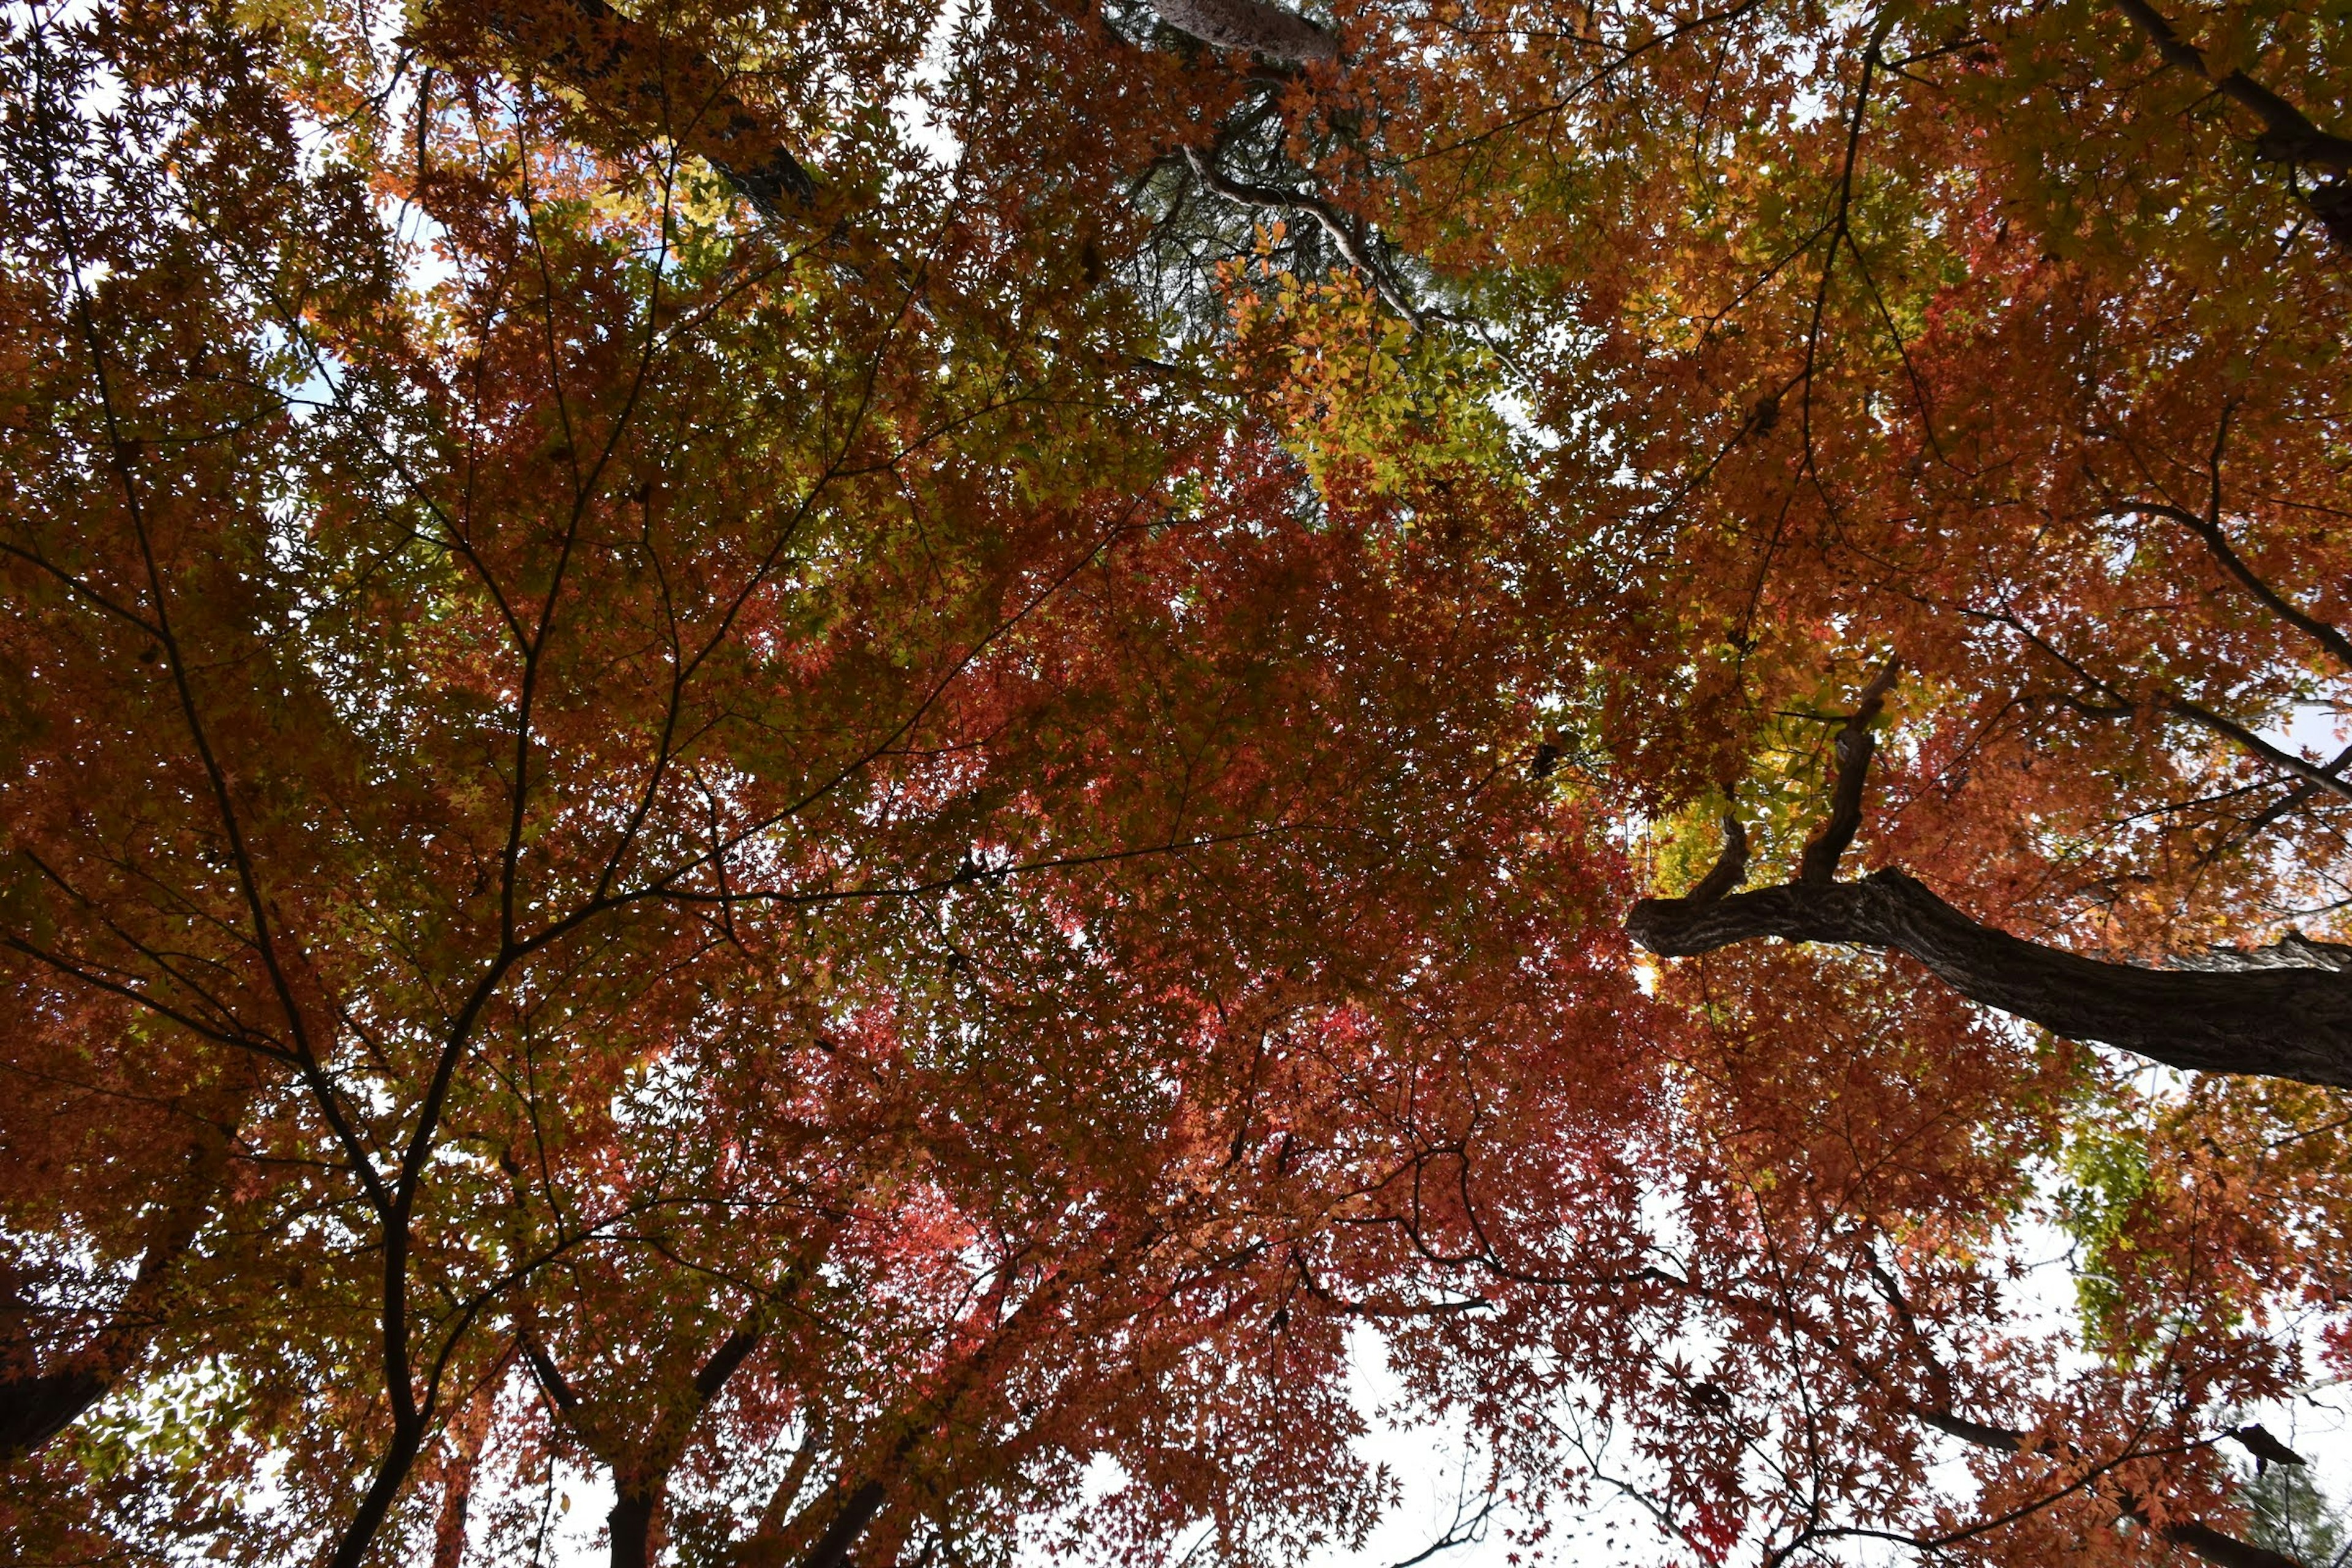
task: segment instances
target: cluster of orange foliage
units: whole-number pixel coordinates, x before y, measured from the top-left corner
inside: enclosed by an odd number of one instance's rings
[[[1360,1545],[1392,1492],[1359,1456],[1353,1363],[1384,1354],[1414,1409],[1463,1425],[1528,1551],[1612,1489],[1646,1513],[1635,1561],[1938,1560],[2285,1565],[2240,1522],[2240,1459],[2300,1462],[2252,1414],[2326,1381],[2348,1353],[2352,952],[2323,940],[2345,877],[2352,769],[2301,744],[2352,675],[2351,144],[2332,132],[2352,30],[2306,5],[2168,16],[2142,2],[1814,4],[993,3],[103,1],[0,15],[0,1543],[23,1562],[525,1562],[543,1555],[561,1476],[605,1480],[612,1561],[887,1568],[1037,1554],[1279,1563]],[[2068,1236],[2078,1311],[2055,1323],[2020,1293],[2023,1262]]]

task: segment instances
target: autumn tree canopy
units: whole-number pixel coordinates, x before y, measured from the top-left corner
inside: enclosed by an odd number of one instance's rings
[[[1523,1554],[1659,1563],[2299,1562],[2256,1476],[2308,1461],[2284,1413],[2352,1369],[2352,955],[2347,680],[2352,680],[2352,25],[2314,5],[1429,3],[433,0],[41,3],[0,12],[0,1541],[26,1563],[543,1561],[561,1476],[594,1478],[612,1562],[885,1568],[1022,1561],[1328,1563],[1358,1551],[1396,1493],[1364,1454],[1368,1359],[1402,1388],[1395,1414],[1463,1432],[1492,1526]]]

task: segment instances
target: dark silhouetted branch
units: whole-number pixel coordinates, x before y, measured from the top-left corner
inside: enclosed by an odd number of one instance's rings
[[[239,1094],[219,1121],[199,1119],[179,1180],[152,1217],[131,1283],[92,1342],[48,1371],[0,1378],[0,1456],[31,1453],[58,1436],[112,1389],[148,1349],[157,1331],[170,1320],[180,1288],[180,1267],[214,1207],[231,1156],[236,1124],[245,1113],[250,1094]]]
[[[730,74],[708,58],[665,37],[652,26],[622,14],[603,0],[506,0],[477,9],[470,17],[446,3],[436,7],[433,19],[461,41],[476,25],[531,68],[581,94],[593,110],[637,134],[658,133],[707,161],[765,216],[772,217],[814,199],[815,185],[767,115],[748,106],[733,90]]]
[[[2336,967],[2344,958],[2329,944],[2306,944],[2322,961],[2316,967],[2294,964],[2300,937],[2252,954],[2225,951],[2183,968],[2159,970],[2099,961],[2021,939],[1968,916],[1901,870],[1885,869],[1850,883],[1828,879],[1853,828],[1836,816],[1806,852],[1807,869],[1822,875],[1748,892],[1732,892],[1745,867],[1745,837],[1728,823],[1724,859],[1690,897],[1642,900],[1630,912],[1625,928],[1636,943],[1663,957],[1690,957],[1754,939],[1844,943],[1902,952],[1969,998],[2072,1038],[2105,1044],[2183,1070],[2272,1077],[2336,1087],[2352,1087],[2352,976]],[[1862,780],[1870,748],[1843,746],[1838,803],[1859,819]]]
[[[2352,171],[2352,139],[2322,130],[2297,108],[2238,68],[2216,75],[2200,50],[2182,38],[2167,18],[2143,0],[2114,0],[2117,7],[2149,39],[2165,63],[2209,81],[2218,93],[2252,113],[2264,127],[2256,145],[2264,155],[2287,163],[2333,168],[2339,177],[2304,195],[2305,202],[2338,246],[2352,249],[2352,182],[2343,177]]]
[[[2256,1545],[2195,1521],[2171,1521],[2157,1531],[2163,1538],[2222,1568],[2305,1568],[2298,1560]],[[1946,1411],[1916,1411],[1922,1423],[1974,1446],[2011,1454],[2023,1452],[2026,1445],[2023,1433],[1975,1422]],[[2142,1499],[2110,1483],[2106,1487],[2092,1486],[2122,1518],[2146,1524]],[[2243,1440],[2243,1431],[2228,1435]],[[2258,1426],[2244,1431],[2262,1432]]]

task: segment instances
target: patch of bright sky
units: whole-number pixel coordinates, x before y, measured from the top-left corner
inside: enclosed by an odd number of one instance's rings
[[[944,122],[936,106],[942,89],[947,85],[953,62],[955,41],[968,29],[985,27],[992,16],[990,0],[948,0],[938,12],[928,34],[912,88],[890,100],[889,112],[908,142],[924,151],[940,170],[956,168],[963,153],[963,143]]]

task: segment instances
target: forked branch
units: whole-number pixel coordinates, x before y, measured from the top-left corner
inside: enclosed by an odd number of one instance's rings
[[[1331,203],[1312,195],[1235,180],[1218,167],[1213,152],[1187,146],[1182,153],[1188,167],[1208,190],[1239,205],[1263,210],[1299,212],[1314,217],[1343,258],[1368,277],[1383,300],[1416,328],[1423,324],[1423,316],[1400,281],[1372,251],[1371,243],[1357,220]]]
[[[2152,969],[2100,961],[2024,940],[1973,919],[1901,870],[1883,869],[1854,881],[1834,881],[1835,866],[1859,822],[1870,745],[1846,740],[1854,724],[1840,736],[1840,768],[1830,820],[1808,847],[1798,879],[1748,892],[1735,891],[1747,868],[1745,835],[1729,823],[1724,858],[1699,887],[1685,898],[1643,900],[1629,913],[1625,929],[1637,944],[1663,957],[1690,957],[1766,936],[1793,942],[1832,942],[1903,952],[1965,995],[2069,1038],[2102,1043],[2179,1069],[2280,1078],[2336,1087],[2352,1087],[2352,974],[2294,963],[2297,948],[2266,949],[2262,967]]]
[[[2306,1568],[2299,1560],[2227,1533],[2198,1521],[2172,1519],[2159,1528],[2159,1535],[2220,1568]],[[1970,1420],[1946,1411],[1918,1411],[1922,1423],[1975,1447],[2014,1455],[2026,1451],[2026,1434]],[[2144,1526],[2149,1521],[2142,1498],[2095,1472],[2084,1483],[2123,1519]],[[2299,1466],[2305,1462],[2257,1425],[2224,1434],[2261,1458]],[[2063,1446],[2053,1457],[2079,1460],[2079,1457]]]

